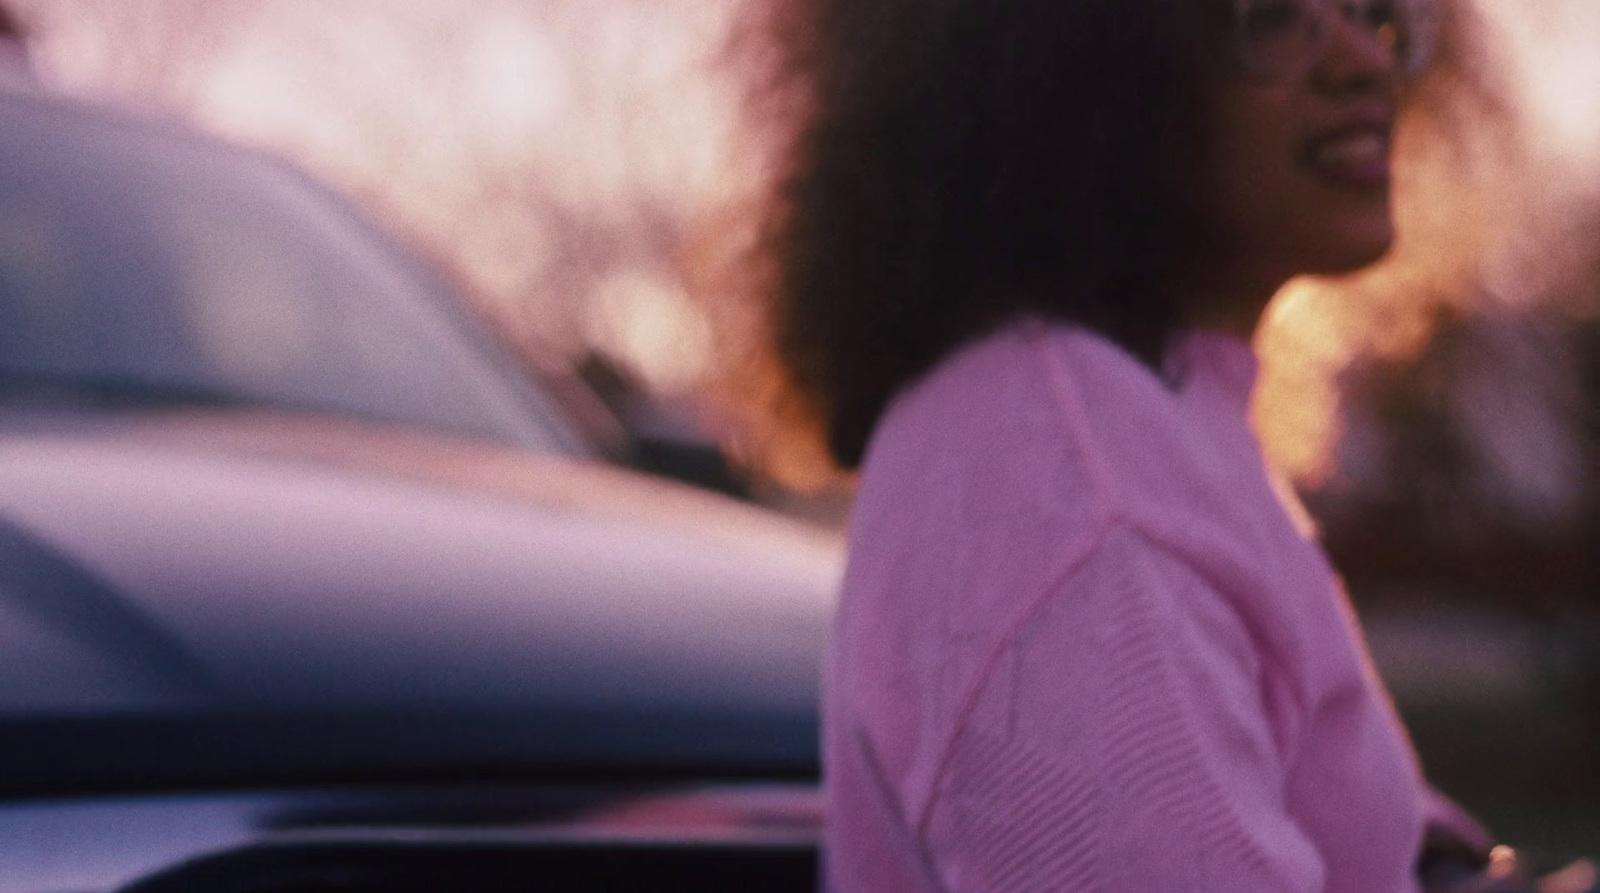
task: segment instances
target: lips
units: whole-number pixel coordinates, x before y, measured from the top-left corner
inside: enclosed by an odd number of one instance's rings
[[[1390,164],[1391,126],[1377,122],[1342,128],[1322,135],[1308,143],[1302,161],[1311,173],[1326,184],[1339,188],[1367,192],[1387,188],[1390,180]]]

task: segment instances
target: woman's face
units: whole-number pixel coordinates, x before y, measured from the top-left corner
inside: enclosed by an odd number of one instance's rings
[[[1370,264],[1385,254],[1395,238],[1390,206],[1390,151],[1400,73],[1393,45],[1394,29],[1382,27],[1376,0],[1363,5],[1343,0],[1263,0],[1253,5],[1256,22],[1234,10],[1234,39],[1249,42],[1249,53],[1217,79],[1207,111],[1209,145],[1201,160],[1208,217],[1216,228],[1229,276],[1247,286],[1273,289],[1296,274],[1342,274]],[[1315,20],[1314,30],[1293,30]]]

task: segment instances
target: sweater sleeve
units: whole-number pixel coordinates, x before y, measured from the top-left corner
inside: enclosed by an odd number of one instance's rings
[[[1040,605],[1005,642],[953,730],[936,789],[922,818],[923,846],[949,891],[1232,891],[1236,893],[1315,893],[1324,886],[1322,857],[1285,807],[1285,764],[1266,698],[1267,671],[1239,613],[1197,573],[1132,530],[1113,530],[1099,547],[1047,591]]]
[[[1463,844],[1486,854],[1494,844],[1492,834],[1472,815],[1452,799],[1436,789],[1429,788],[1426,793],[1424,816],[1427,827],[1452,835]]]

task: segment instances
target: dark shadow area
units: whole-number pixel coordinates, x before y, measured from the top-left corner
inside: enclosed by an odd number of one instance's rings
[[[1569,852],[1600,853],[1600,558],[1600,323],[1551,314],[1491,315],[1448,312],[1435,321],[1436,335],[1418,356],[1401,361],[1369,362],[1351,370],[1340,480],[1307,500],[1323,525],[1324,542],[1347,582],[1369,632],[1374,658],[1396,698],[1430,778],[1510,842]]]

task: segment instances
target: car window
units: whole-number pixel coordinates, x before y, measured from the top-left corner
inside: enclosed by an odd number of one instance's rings
[[[9,175],[0,179],[0,373],[5,391],[62,400],[111,394],[125,400],[195,400],[329,411],[484,437],[547,452],[582,453],[587,449],[569,421],[506,351],[480,331],[442,280],[370,226],[342,202],[285,165],[250,151],[199,137],[176,125],[148,124],[30,97],[0,96],[0,162]]]

